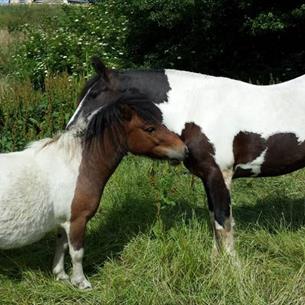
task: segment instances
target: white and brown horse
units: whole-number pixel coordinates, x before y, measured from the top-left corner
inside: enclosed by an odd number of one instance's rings
[[[28,148],[22,151],[4,154],[0,154],[0,249],[10,249],[30,244],[40,239],[49,231],[59,226],[56,252],[53,265],[53,272],[58,279],[69,279],[64,269],[64,253],[68,246],[73,266],[71,282],[78,287],[83,289],[92,287],[83,274],[82,262],[84,251],[84,235],[87,222],[95,213],[99,205],[104,186],[111,175],[127,152],[162,159],[183,160],[187,152],[187,148],[177,135],[167,129],[162,123],[162,113],[151,101],[143,100],[143,96],[132,94],[118,96],[111,104],[103,107],[91,114],[90,118],[85,121],[80,119],[77,124],[57,137],[32,143]]]
[[[188,147],[189,151],[189,156],[184,162],[187,168],[202,180],[207,196],[214,234],[216,250],[224,249],[230,253],[234,252],[233,237],[233,222],[230,199],[230,186],[232,178],[273,176],[287,173],[305,167],[305,76],[300,77],[277,85],[259,86],[227,78],[210,76],[189,72],[173,70],[145,71],[120,71],[107,69],[100,60],[96,58],[92,60],[98,74],[88,82],[82,94],[78,108],[70,122],[70,126],[76,125],[82,120],[86,121],[92,112],[97,111],[118,95],[127,92],[136,92],[153,101],[163,113],[164,123],[169,129],[180,135]]]

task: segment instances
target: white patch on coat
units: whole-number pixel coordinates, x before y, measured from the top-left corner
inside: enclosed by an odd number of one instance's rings
[[[222,173],[224,180],[225,183],[228,190],[230,191],[231,185],[233,174],[233,170],[231,169],[226,169],[228,170],[223,170]]]
[[[260,174],[261,172],[261,167],[265,160],[265,156],[267,151],[267,147],[257,158],[247,163],[243,164],[239,164],[235,167],[238,168],[239,168],[247,170],[251,170],[253,174],[253,176],[256,176]]]
[[[0,248],[4,249],[15,248],[30,244],[40,239],[49,231],[53,229],[62,223],[70,219],[71,209],[71,205],[78,175],[82,152],[80,138],[73,135],[72,132],[67,132],[55,139],[45,139],[31,144],[28,148],[23,151],[3,154],[0,155]]]
[[[72,246],[70,245],[69,249],[73,267],[73,272],[71,276],[71,283],[75,286],[81,289],[89,289],[92,287],[91,284],[86,278],[83,271],[83,267],[82,263],[84,254],[84,249],[82,248],[78,250],[74,250]]]
[[[221,225],[215,220],[215,229],[218,230],[224,230],[224,227]]]
[[[290,81],[275,85],[259,86],[227,78],[208,76],[195,73],[173,70],[166,70],[166,74],[171,89],[168,93],[168,101],[158,105],[163,113],[164,123],[168,128],[180,135],[186,122],[193,122],[199,126],[215,148],[215,160],[221,170],[230,168],[234,165],[233,143],[234,137],[241,131],[257,133],[266,139],[275,133],[294,133],[301,141],[305,140],[305,126],[304,122],[305,112],[305,75]]]

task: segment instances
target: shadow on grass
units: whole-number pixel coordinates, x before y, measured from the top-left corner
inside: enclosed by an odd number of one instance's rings
[[[128,200],[110,208],[101,208],[99,213],[95,216],[91,228],[86,236],[84,265],[85,273],[90,276],[96,272],[98,268],[102,266],[107,259],[115,258],[119,256],[126,244],[138,234],[147,232],[151,227],[156,218],[156,213],[157,209],[153,202],[148,200],[143,201],[133,198],[132,200]],[[39,271],[50,276],[53,257],[55,250],[55,232],[51,232],[42,240],[29,246],[18,249],[10,250],[0,250],[0,277],[3,276],[17,282],[22,281],[24,271]],[[67,267],[65,268],[70,269],[70,260],[66,254]],[[95,219],[99,217],[103,219]]]
[[[270,233],[275,233],[279,230],[285,228],[292,231],[295,231],[305,225],[305,196],[302,198],[294,199],[284,196],[268,196],[256,202],[253,206],[233,206],[233,213],[239,230],[253,229],[262,228]]]
[[[294,199],[283,196],[267,196],[261,200],[257,200],[253,205],[243,205],[239,206],[233,204],[233,215],[239,230],[245,230],[261,228],[268,231],[270,233],[276,233],[277,230],[285,228],[289,230],[295,231],[305,225],[305,196],[302,198]],[[169,228],[178,222],[183,218],[186,223],[190,222],[194,216],[201,221],[210,221],[207,207],[192,206],[187,202],[181,202],[174,206],[166,209],[162,216],[165,227]]]
[[[131,199],[106,209],[101,208],[99,213],[94,218],[101,217],[102,220],[94,220],[86,238],[86,247],[84,265],[85,273],[90,276],[96,274],[98,269],[102,267],[107,259],[117,259],[126,245],[136,236],[141,233],[151,232],[152,227],[157,218],[157,207],[152,199],[130,198]],[[296,230],[303,226],[305,222],[305,199],[293,199],[286,197],[271,196],[258,201],[254,206],[237,206],[233,207],[234,215],[239,231],[253,229],[260,227],[272,233],[276,233],[276,230],[284,227],[290,230]],[[0,251],[0,273],[14,281],[18,282],[22,280],[24,271],[38,271],[50,275],[51,273],[51,266],[55,248],[55,234],[49,234],[46,238],[39,242],[27,247],[20,249],[5,251]],[[160,213],[160,217],[164,225],[165,230],[169,229],[174,226],[179,226],[180,222],[189,223],[195,217],[204,223],[209,221],[207,208],[203,206],[194,205],[189,202],[182,201],[173,206],[166,206]],[[68,258],[68,263],[66,267],[70,269],[70,261]]]

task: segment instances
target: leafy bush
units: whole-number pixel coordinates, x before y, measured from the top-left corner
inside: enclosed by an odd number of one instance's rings
[[[305,55],[303,44],[305,29],[305,6],[303,1],[262,1],[244,0],[240,1],[216,0],[183,0],[179,1],[169,0],[130,0],[122,5],[123,13],[128,17],[130,28],[127,44],[130,58],[137,65],[144,66],[171,67],[211,74],[230,76],[247,80],[251,77],[265,82],[269,80],[271,72],[276,77],[282,79],[292,78],[304,73],[305,69],[304,65]]]
[[[89,74],[91,69],[88,65],[92,55],[100,55],[108,65],[118,67],[169,67],[216,75],[222,75],[246,80],[253,79],[266,83],[270,80],[270,73],[276,79],[285,80],[304,73],[305,51],[303,47],[303,37],[305,33],[305,6],[303,1],[284,2],[272,1],[184,0],[179,1],[169,0],[132,0],[128,1],[114,0],[104,0],[96,4],[83,7],[63,6],[57,16],[46,17],[40,24],[30,24],[24,27],[26,42],[18,48],[13,59],[10,63],[10,76],[24,78],[29,77],[36,87],[43,87],[43,79],[50,73],[59,73],[64,71],[71,75]]]
[[[28,81],[21,83],[17,82],[8,86],[1,88],[0,101],[0,152],[18,150],[22,148],[29,142],[43,137],[52,136],[59,131],[64,129],[75,108],[75,102],[79,93],[82,82],[72,79],[66,74],[54,78],[50,76],[45,79],[45,92],[32,90],[32,84]]]
[[[93,55],[99,55],[104,58],[110,66],[119,66],[126,52],[122,41],[124,41],[127,29],[127,21],[125,17],[116,13],[115,1],[104,1],[102,5],[87,6],[83,7],[63,6],[63,10],[64,14],[58,17],[54,16],[38,26],[25,26],[25,32],[28,39],[24,45],[20,47],[13,60],[14,66],[23,67],[13,75],[19,77],[29,77],[37,87],[42,87],[44,78],[50,73],[60,73],[66,71],[68,74],[76,76],[82,74],[88,74],[91,68],[90,59]]]

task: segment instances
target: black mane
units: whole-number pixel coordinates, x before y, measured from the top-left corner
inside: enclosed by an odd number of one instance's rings
[[[162,123],[162,113],[156,105],[167,101],[167,94],[170,89],[166,75],[164,70],[156,71],[120,71],[108,69],[98,58],[92,58],[92,64],[97,74],[87,81],[79,97],[80,102],[87,94],[92,99],[99,98],[101,92],[107,92],[105,100],[101,100],[100,109],[90,120],[84,133],[84,140],[89,143],[94,139],[98,137],[104,137],[105,130],[111,133],[110,136],[115,142],[120,132],[122,132],[123,122],[127,120],[126,115],[126,110],[124,113],[124,106],[132,109],[139,117],[148,122],[158,123]],[[94,109],[90,112],[94,113]]]
[[[109,72],[110,78],[115,79],[116,84],[118,90],[124,91],[129,90],[134,90],[144,95],[155,104],[160,104],[168,101],[168,93],[171,89],[166,75],[164,70],[160,70],[112,70]],[[103,82],[103,75],[97,74],[91,78],[87,81],[79,97],[79,101],[81,101],[91,87],[91,94],[96,90],[98,94],[100,81]]]
[[[162,113],[158,107],[151,101],[147,99],[144,95],[139,94],[128,91],[125,91],[116,101],[109,104],[105,104],[91,119],[86,129],[85,134],[85,140],[90,141],[94,138],[99,136],[103,137],[104,131],[108,128],[112,135],[114,142],[116,138],[116,133],[120,130],[125,119],[123,112],[123,107],[126,106],[131,108],[140,117],[145,121],[153,123],[161,123],[163,119],[162,117]],[[92,81],[91,85],[94,83]]]
[[[78,98],[78,103],[82,100],[88,91],[101,77],[100,75],[95,75],[87,81]]]

